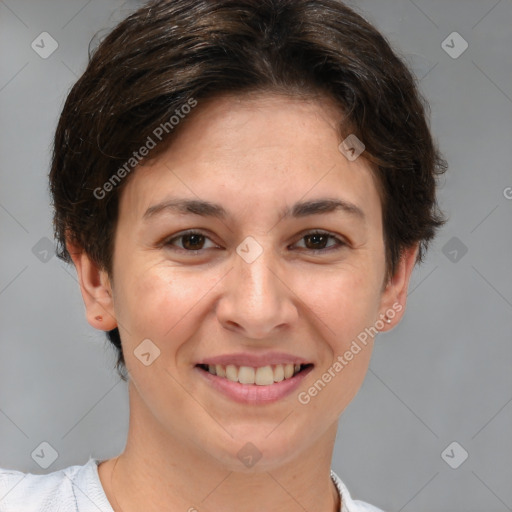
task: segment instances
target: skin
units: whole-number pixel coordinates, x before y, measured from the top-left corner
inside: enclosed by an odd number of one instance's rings
[[[351,163],[337,148],[342,140],[336,129],[341,113],[327,98],[297,99],[268,93],[241,97],[224,96],[200,103],[184,122],[174,144],[152,162],[135,170],[122,193],[115,242],[112,279],[95,265],[79,247],[67,244],[77,270],[89,324],[104,331],[119,327],[129,375],[130,422],[126,448],[118,458],[103,462],[99,467],[100,480],[115,512],[181,510],[240,512],[267,511],[340,511],[339,496],[329,476],[339,416],[359,390],[369,365],[373,339],[306,406],[297,400],[297,393],[311,387],[366,327],[374,326],[395,304],[403,307],[380,331],[393,329],[405,311],[407,288],[418,250],[416,245],[405,251],[393,277],[385,283],[385,258],[380,200],[368,163],[362,156]],[[243,351],[258,353],[271,349],[304,357],[316,365],[297,391],[273,404],[245,405],[228,399],[197,378],[194,367],[199,358]],[[171,195],[220,203],[232,214],[224,220],[169,212],[144,223],[143,212]],[[364,210],[364,222],[342,211],[301,218],[280,219],[279,212],[297,201],[332,197],[352,202]],[[235,250],[248,235],[257,240],[264,252],[254,261],[247,264]],[[147,337],[160,349],[160,356],[147,367],[134,355],[135,348]],[[252,442],[263,456],[252,468],[245,467],[236,455],[246,442]],[[321,243],[303,238],[310,229],[328,231],[347,243],[336,251],[334,238]],[[194,227],[207,237],[200,241],[180,238],[168,246],[158,243]],[[186,247],[202,249],[199,255],[186,254]]]

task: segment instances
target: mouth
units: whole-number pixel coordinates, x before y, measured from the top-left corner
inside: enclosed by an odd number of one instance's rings
[[[207,373],[222,379],[248,386],[270,386],[286,380],[294,378],[297,375],[306,371],[314,366],[313,364],[289,364],[282,364],[268,365],[259,367],[241,366],[230,364],[226,365],[216,364],[197,364],[196,367]]]
[[[264,366],[239,366],[232,364],[211,364],[199,363],[195,365],[194,369],[198,374],[199,380],[206,384],[207,390],[211,390],[215,393],[219,393],[238,403],[248,405],[262,405],[274,403],[289,396],[299,387],[314,368],[314,363],[299,364],[296,362],[284,364],[268,364]]]

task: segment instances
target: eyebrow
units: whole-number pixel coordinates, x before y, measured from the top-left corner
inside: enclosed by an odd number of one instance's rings
[[[192,199],[180,199],[176,198],[163,201],[148,208],[142,217],[146,222],[158,215],[168,212],[172,212],[184,215],[191,214],[222,219],[229,217],[229,213],[223,206],[208,201]],[[365,215],[362,209],[356,205],[345,200],[326,198],[321,198],[313,200],[295,203],[292,207],[285,207],[280,213],[280,218],[282,219],[291,217],[296,218],[301,218],[314,215],[331,213],[337,211],[341,211],[361,220],[365,221]]]

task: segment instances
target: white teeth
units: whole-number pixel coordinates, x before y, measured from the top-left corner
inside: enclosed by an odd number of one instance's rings
[[[271,366],[267,366],[263,367],[258,367],[255,373],[254,383],[258,385],[270,385],[274,383],[274,374],[273,370]]]
[[[238,375],[238,381],[243,384],[254,384],[255,380],[255,372],[254,368],[250,367],[243,366],[239,368]]]
[[[222,365],[207,365],[209,373],[226,378],[231,381],[243,384],[270,385],[276,382],[280,382],[285,379],[289,379],[301,369],[301,364],[281,364],[270,366],[270,365],[256,368],[245,366],[238,367],[234,365],[230,364],[226,366]]]
[[[226,378],[234,382],[238,382],[238,369],[233,365],[227,365],[226,368]]]
[[[284,381],[284,370],[283,365],[276,365],[275,369],[274,370],[274,382],[281,382],[283,379]]]

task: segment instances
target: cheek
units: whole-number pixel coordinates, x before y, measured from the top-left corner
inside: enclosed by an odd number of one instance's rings
[[[345,343],[374,321],[377,313],[380,295],[377,276],[368,266],[358,268],[345,266],[325,273],[318,272],[314,278],[296,281],[297,289],[302,290],[298,294],[317,317],[323,323],[328,339],[334,339],[336,344]]]
[[[375,279],[371,279],[368,274],[345,269],[322,279],[317,279],[317,287],[304,287],[303,295],[308,297],[307,305],[311,310],[310,318],[314,320],[320,345],[325,343],[328,355],[320,361],[320,367],[315,375],[308,378],[301,390],[300,403],[306,404],[311,429],[315,428],[315,417],[328,416],[331,422],[335,421],[355,396],[360,388],[368,368],[372,352],[374,336],[369,334],[378,314],[378,302],[379,292]]]
[[[129,307],[132,324],[137,331],[146,330],[158,339],[163,339],[166,333],[170,336],[172,332],[182,326],[187,313],[199,299],[205,286],[204,281],[200,286],[197,276],[193,277],[190,273],[188,278],[168,269],[162,268],[154,268],[141,273],[133,279],[130,294],[130,303]]]
[[[154,342],[168,361],[174,360],[180,345],[192,337],[199,326],[198,316],[204,313],[203,309],[208,299],[208,292],[214,289],[219,280],[218,275],[200,271],[196,269],[174,268],[164,265],[145,266],[142,264],[134,267],[140,271],[130,273],[124,284],[118,305],[121,318],[125,319],[123,323],[124,331],[123,342],[133,350],[142,340],[148,338]]]

